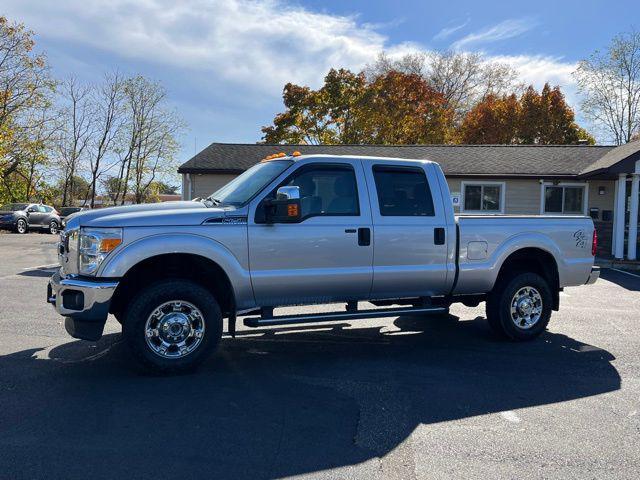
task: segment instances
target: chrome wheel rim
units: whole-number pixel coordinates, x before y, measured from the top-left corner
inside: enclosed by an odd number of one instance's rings
[[[510,310],[511,318],[516,327],[523,329],[530,329],[539,321],[542,315],[543,307],[542,298],[538,290],[530,286],[526,286],[519,289],[512,298]]]
[[[55,222],[51,222],[50,225],[50,233],[52,234],[56,234],[58,230],[57,225]]]
[[[19,220],[17,224],[17,229],[19,233],[25,233],[26,229],[26,224],[23,220]]]
[[[180,300],[172,300],[157,307],[148,317],[145,324],[145,336],[146,342],[151,351],[162,358],[173,359],[183,358],[197,349],[203,341],[205,330],[205,322],[201,311],[191,303]]]

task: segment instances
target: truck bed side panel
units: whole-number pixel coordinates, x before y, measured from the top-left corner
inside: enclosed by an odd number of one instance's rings
[[[535,248],[543,250],[551,254],[557,263],[560,287],[583,284],[588,280],[593,262],[591,251],[593,231],[593,221],[587,217],[561,216],[547,217],[535,216],[468,216],[457,218],[460,229],[459,276],[454,293],[459,294],[486,293],[492,289],[503,263],[512,253],[525,248]]]

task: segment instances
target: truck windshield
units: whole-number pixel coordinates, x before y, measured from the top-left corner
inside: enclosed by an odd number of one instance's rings
[[[294,163],[290,160],[274,160],[257,164],[249,169],[215,192],[206,199],[205,202],[214,206],[224,205],[241,206],[248,202],[268,184]]]

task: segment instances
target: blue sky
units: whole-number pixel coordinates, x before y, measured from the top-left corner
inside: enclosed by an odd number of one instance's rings
[[[63,0],[56,2],[29,0],[3,0],[3,14],[13,20],[22,21],[37,33],[38,49],[47,52],[55,76],[63,78],[71,73],[87,81],[97,81],[104,72],[117,69],[125,73],[141,73],[161,81],[168,90],[169,98],[189,126],[178,161],[185,161],[195,152],[213,141],[252,142],[260,139],[260,128],[282,109],[281,92],[286,80],[318,87],[329,67],[361,68],[384,50],[396,56],[411,51],[451,48],[484,53],[489,57],[512,64],[525,82],[539,86],[546,81],[563,86],[569,101],[577,107],[577,96],[571,74],[578,60],[605,46],[615,34],[640,26],[637,1],[571,1],[501,2],[493,1],[433,2],[421,1],[255,0]]]

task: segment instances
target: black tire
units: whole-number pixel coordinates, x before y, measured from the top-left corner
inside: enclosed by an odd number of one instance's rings
[[[49,233],[55,235],[59,232],[59,227],[58,222],[57,222],[54,220],[50,222],[49,227]]]
[[[488,296],[486,303],[486,313],[489,326],[498,336],[515,341],[527,341],[538,337],[546,328],[550,320],[552,309],[552,293],[547,281],[538,274],[517,272],[500,280]],[[519,321],[520,317],[516,314],[516,320],[512,315],[512,303],[518,293],[525,292],[528,286],[540,297],[541,311],[538,319],[529,327],[520,326],[525,322]]]
[[[222,336],[223,324],[221,311],[215,297],[206,289],[195,282],[178,279],[172,279],[156,283],[140,291],[124,311],[123,322],[123,330],[124,338],[134,357],[145,369],[157,373],[177,373],[193,370],[205,360],[215,349],[218,345]],[[204,333],[198,346],[192,351],[184,356],[177,358],[167,358],[154,351],[147,341],[146,334],[146,326],[147,320],[158,307],[168,302],[178,302],[188,303],[194,306],[201,312],[204,325]]]
[[[16,223],[16,232],[19,234],[26,234],[28,231],[28,225],[25,219],[20,218]]]

